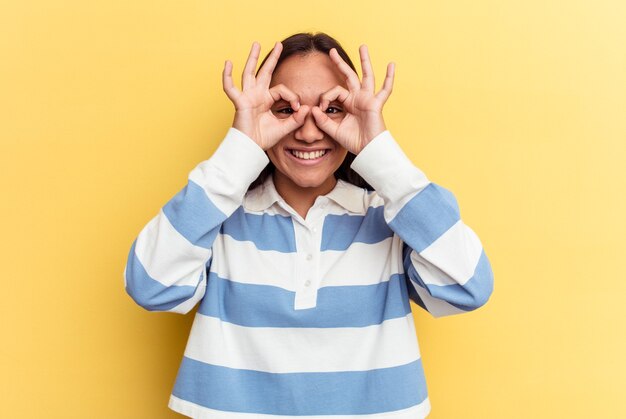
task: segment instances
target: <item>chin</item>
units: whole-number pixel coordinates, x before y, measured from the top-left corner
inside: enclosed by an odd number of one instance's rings
[[[325,176],[297,176],[295,177],[289,176],[289,179],[296,185],[303,188],[314,188],[322,186],[323,184],[327,182],[329,178],[333,177],[333,174]]]

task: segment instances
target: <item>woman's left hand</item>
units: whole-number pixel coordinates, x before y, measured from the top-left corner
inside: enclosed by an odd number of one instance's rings
[[[361,82],[358,76],[346,62],[340,57],[335,48],[330,49],[329,56],[346,78],[347,90],[341,86],[336,86],[323,94],[319,105],[311,108],[317,126],[349,151],[356,155],[375,137],[386,129],[382,114],[382,108],[392,91],[395,66],[393,62],[388,63],[386,77],[381,89],[376,95],[374,91],[375,87],[374,75],[366,45],[361,45],[359,49],[363,78]],[[332,101],[339,101],[343,106],[345,114],[344,118],[338,122],[324,112]]]

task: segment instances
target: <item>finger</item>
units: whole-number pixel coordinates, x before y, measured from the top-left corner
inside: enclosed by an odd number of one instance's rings
[[[239,91],[234,85],[232,78],[232,62],[226,60],[222,75],[223,89],[228,97],[234,102],[239,96]]]
[[[360,82],[357,74],[352,69],[341,57],[337,51],[336,48],[332,48],[329,53],[331,60],[337,65],[339,69],[345,76],[348,87],[351,91],[360,89]]]
[[[342,86],[336,86],[321,95],[320,100],[319,109],[325,112],[329,104],[333,101],[338,100],[343,103],[349,96],[350,92]]]
[[[283,84],[278,84],[269,89],[271,95],[275,102],[282,99],[288,102],[293,110],[296,111],[300,108],[299,96],[292,91]]]
[[[388,98],[392,92],[393,84],[395,73],[395,63],[390,62],[387,67],[386,76],[382,87],[380,91],[376,94],[376,98],[384,103]]]
[[[362,87],[373,94],[374,93],[375,83],[374,75],[368,50],[367,46],[364,44],[359,47],[361,62],[361,67],[363,75],[362,82]]]
[[[307,105],[302,105],[297,112],[295,112],[285,119],[280,121],[285,131],[285,135],[296,129],[302,125],[303,125],[310,110],[310,107]]]
[[[257,80],[267,84],[268,86],[271,79],[271,76],[276,66],[277,62],[282,50],[282,42],[277,42],[274,47],[272,51],[263,65],[259,72],[257,76]]]
[[[247,88],[249,86],[253,86],[255,78],[254,73],[258,61],[260,49],[260,45],[258,42],[254,41],[251,48],[244,70],[242,74],[242,80],[241,87],[242,85],[242,90]]]
[[[334,139],[339,125],[338,123],[334,121],[318,107],[314,106],[311,110],[317,126],[332,138]]]

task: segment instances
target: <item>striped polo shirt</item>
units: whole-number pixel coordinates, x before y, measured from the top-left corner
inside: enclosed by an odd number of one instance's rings
[[[339,179],[330,193],[317,197],[304,219],[277,193],[271,175],[253,191],[247,189],[270,160],[251,138],[231,127],[213,155],[190,171],[187,185],[165,204],[133,241],[124,272],[125,290],[136,303],[148,310],[187,313],[197,306],[191,331],[169,400],[169,408],[189,417],[219,419],[317,417],[387,419],[414,419],[428,416],[430,404],[410,301],[437,317],[466,312],[485,304],[493,290],[493,273],[478,236],[462,222],[454,194],[428,180],[424,173],[411,162],[387,130],[377,136],[357,155],[351,166],[374,188],[372,192]]]

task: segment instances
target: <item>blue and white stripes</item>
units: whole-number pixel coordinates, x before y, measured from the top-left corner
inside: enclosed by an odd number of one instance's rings
[[[412,289],[410,293],[411,299],[436,317],[461,313],[475,309],[485,304],[493,291],[493,275],[489,261],[475,232],[461,221],[459,207],[456,199],[450,191],[428,180],[423,172],[413,165],[387,130],[369,144],[354,160],[352,167],[373,186],[384,203],[385,219],[389,226],[403,241],[403,264],[407,279]]]
[[[206,270],[211,261],[212,253],[211,247],[223,222],[240,204],[246,188],[236,181],[251,183],[269,160],[262,150],[248,137],[233,128],[227,133],[228,141],[223,142],[211,158],[201,163],[190,173],[188,184],[168,202],[142,230],[132,246],[124,273],[126,291],[138,304],[149,310],[187,313],[202,298],[206,284]],[[230,171],[237,173],[236,177],[229,176]],[[243,156],[241,160],[232,158],[237,155]]]
[[[493,288],[492,271],[477,235],[460,221],[458,206],[452,193],[428,181],[401,151],[387,130],[376,138],[354,159],[353,166],[377,191],[369,192],[340,180],[332,192],[317,199],[304,220],[276,193],[271,176],[255,191],[245,191],[267,162],[267,155],[250,139],[232,127],[216,152],[190,172],[189,183],[145,226],[131,247],[124,275],[127,291],[137,303],[149,310],[183,313],[198,308],[169,403],[171,409],[191,417],[209,418],[290,417],[332,415],[337,418],[406,419],[425,417],[431,408],[410,303],[411,299],[437,317],[473,310],[486,302]]]

